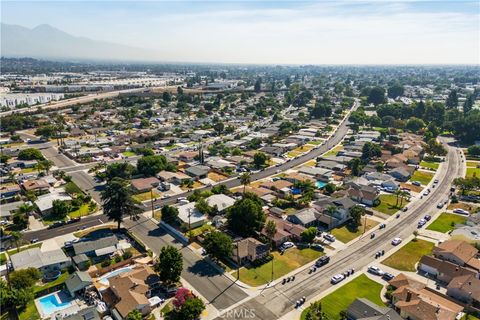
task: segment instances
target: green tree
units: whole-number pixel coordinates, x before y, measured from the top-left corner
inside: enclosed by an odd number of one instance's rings
[[[114,178],[130,179],[135,171],[135,167],[127,162],[121,162],[117,163],[113,163],[107,166],[105,172],[105,176],[107,180],[111,180]]]
[[[228,258],[232,254],[233,246],[233,242],[231,238],[226,234],[222,232],[214,231],[215,232],[208,233],[205,237],[203,244],[203,246],[208,254],[220,260],[221,259]]]
[[[309,227],[301,233],[301,237],[303,242],[310,243],[312,243],[314,240],[316,236],[317,232],[317,228],[315,227]]]
[[[40,150],[33,148],[27,148],[20,151],[17,157],[20,160],[43,160],[45,159]]]
[[[265,225],[265,232],[270,241],[271,246],[273,247],[273,239],[277,231],[276,223],[272,220],[268,220]]]
[[[172,246],[168,245],[162,248],[158,259],[154,265],[154,269],[159,275],[161,281],[168,283],[175,283],[179,281],[183,266],[182,254],[178,249]]]
[[[234,205],[227,209],[227,215],[228,225],[230,229],[236,233],[241,236],[250,236],[262,229],[266,219],[261,206],[258,202],[247,197],[245,195],[249,195],[244,193],[244,197],[241,199],[236,201]]]
[[[421,129],[425,127],[425,124],[423,120],[415,117],[411,117],[407,122],[405,128],[413,132],[416,132]]]
[[[239,177],[239,178],[242,185],[244,186],[243,192],[244,196],[246,191],[246,186],[250,184],[251,180],[251,178],[250,173],[246,172]]]
[[[373,103],[374,105],[378,105],[384,103],[385,101],[385,91],[383,88],[379,87],[375,87],[371,89],[367,100],[368,103]]]
[[[176,168],[174,164],[168,162],[164,155],[154,155],[150,156],[144,156],[138,160],[137,165],[137,172],[146,176],[155,176],[159,172],[163,170],[176,172]]]
[[[361,171],[361,161],[359,158],[355,158],[351,160],[350,160],[348,164],[352,172],[352,175],[357,176],[359,176]]]
[[[161,219],[166,223],[171,224],[175,222],[177,220],[178,216],[179,213],[178,208],[172,206],[166,205],[161,209]]]
[[[261,152],[258,152],[254,154],[254,160],[253,158],[254,164],[257,169],[263,167],[266,163],[268,159],[268,158],[265,153]]]
[[[255,83],[254,86],[254,91],[257,93],[261,91],[261,87],[262,79],[260,78],[258,78]]]
[[[105,215],[111,220],[117,222],[119,230],[124,216],[128,216],[132,219],[136,219],[139,209],[135,206],[135,202],[132,199],[131,189],[129,187],[127,181],[120,178],[114,178],[106,183],[105,188],[101,193],[101,197],[103,204],[103,210]]]
[[[433,138],[428,141],[426,146],[425,147],[425,151],[429,154],[433,156],[445,156],[447,153],[447,151],[443,145],[434,138]]]
[[[44,125],[39,127],[38,127],[35,132],[35,135],[44,137],[44,138],[48,139],[54,136],[56,131],[55,127],[52,125]]]
[[[370,142],[366,142],[363,147],[362,150],[362,159],[363,159],[367,161],[373,158],[376,158],[381,156],[382,154],[381,148],[378,144]]]
[[[332,113],[332,109],[329,104],[317,102],[314,108],[311,109],[310,112],[311,117],[319,119],[318,118],[330,117]]]
[[[186,300],[185,302],[178,312],[179,319],[186,320],[194,320],[199,319],[200,316],[205,309],[205,306],[203,302],[200,298],[196,297],[192,297],[192,298]]]
[[[12,238],[15,243],[17,251],[18,253],[19,251],[19,243],[22,237],[22,233],[21,233],[17,231],[11,231],[10,234]]]
[[[218,122],[213,125],[213,129],[219,134],[220,134],[224,131],[225,127],[224,123],[222,122]]]
[[[55,217],[61,219],[65,218],[66,216],[69,212],[71,207],[67,201],[60,200],[56,199],[58,200],[53,200],[51,214]]]
[[[36,268],[31,267],[29,268],[16,270],[11,272],[9,275],[9,282],[12,288],[19,289],[23,289],[30,288],[42,277],[42,273]]]
[[[457,108],[458,106],[458,100],[457,91],[455,90],[451,90],[446,100],[445,105],[448,108]]]
[[[142,320],[143,318],[142,313],[138,310],[137,309],[130,311],[127,315],[126,320]]]
[[[316,301],[311,304],[309,308],[306,309],[305,318],[305,320],[326,320],[328,319],[322,310],[322,306],[320,301]]]
[[[361,225],[361,219],[364,214],[365,216],[365,210],[363,207],[356,205],[350,209],[349,213],[352,219],[351,221],[351,225],[356,229]]]
[[[331,183],[327,183],[323,188],[323,189],[325,193],[325,194],[330,195],[336,191],[336,187],[335,185]]]
[[[404,93],[404,88],[400,83],[396,83],[394,84],[388,88],[388,97],[394,99],[403,95]]]
[[[471,145],[473,146],[469,146],[467,150],[468,150],[468,154],[472,156],[480,156],[480,146],[478,145]]]
[[[213,210],[212,209],[204,198],[199,198],[196,203],[195,206],[196,209],[203,214],[209,215],[212,214]]]

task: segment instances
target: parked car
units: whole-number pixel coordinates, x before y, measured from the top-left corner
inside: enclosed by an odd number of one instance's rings
[[[421,183],[418,181],[412,181],[411,184],[417,186],[421,186]]]
[[[386,228],[386,224],[383,223],[379,225],[379,229],[383,229]]]
[[[325,239],[331,242],[333,242],[337,239],[332,235],[327,233],[328,234],[325,234],[323,235],[324,239]]]
[[[419,220],[417,226],[419,228],[423,227],[426,223],[427,222],[426,220],[422,218],[422,219]]]
[[[285,250],[289,248],[291,248],[295,246],[293,242],[288,242],[288,241],[284,243],[280,246],[280,249]]]
[[[384,273],[382,277],[382,279],[387,280],[385,281],[389,281],[393,279],[394,277],[394,275],[390,273]]]
[[[320,267],[325,265],[329,263],[330,259],[330,257],[328,256],[323,256],[321,257],[316,261],[315,266]]]
[[[34,244],[32,243],[36,243],[40,240],[37,238],[35,238],[31,240],[30,243]]]
[[[440,209],[445,205],[443,204],[445,203],[441,202],[437,204],[437,208]]]
[[[391,243],[391,244],[396,246],[397,245],[401,243],[402,241],[402,239],[398,237],[397,237],[393,239]]]
[[[401,210],[404,212],[406,212],[408,209],[408,207],[406,206]]]
[[[438,178],[437,180],[436,178],[434,181],[435,184],[439,182]]]
[[[369,266],[368,268],[368,272],[373,274],[378,275],[380,276],[384,274],[385,272],[378,267],[376,266]]]
[[[424,218],[426,221],[430,221],[431,220],[431,216],[429,215],[425,215]]]
[[[431,193],[430,192],[427,188],[427,190],[423,192],[423,196],[427,196]]]
[[[311,244],[310,247],[317,250],[323,251],[324,249],[324,248],[321,244],[313,243],[315,244]]]
[[[453,212],[456,213],[465,215],[469,215],[470,213],[470,212],[460,208],[456,208],[458,209],[454,209]]]
[[[331,279],[331,283],[333,284],[336,284],[344,280],[345,278],[346,277],[342,274],[336,274],[338,275],[334,275]]]

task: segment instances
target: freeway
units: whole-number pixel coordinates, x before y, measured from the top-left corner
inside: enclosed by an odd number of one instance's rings
[[[333,275],[351,268],[358,270],[362,269],[374,260],[374,253],[380,250],[388,251],[392,249],[391,240],[395,237],[408,238],[417,228],[417,221],[426,214],[435,212],[438,203],[448,198],[451,183],[455,177],[462,176],[463,170],[456,147],[448,146],[448,154],[445,164],[441,166],[436,176],[439,182],[436,188],[432,189],[431,195],[422,199],[418,199],[410,204],[408,211],[401,214],[401,218],[390,220],[384,230],[376,230],[377,236],[372,240],[365,236],[342,251],[331,257],[331,262],[312,275],[307,270],[296,273],[296,280],[285,285],[278,283],[266,289],[264,293],[243,303],[231,311],[234,314],[248,314],[252,309],[256,319],[278,319],[294,309],[295,302],[304,296],[309,300],[332,286],[329,281]]]

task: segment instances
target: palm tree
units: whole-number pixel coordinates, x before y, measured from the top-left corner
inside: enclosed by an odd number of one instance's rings
[[[400,194],[400,206],[401,208],[403,204],[403,200],[408,196],[408,193],[404,191],[401,191]]]
[[[270,241],[271,245],[272,248],[273,246],[273,238],[275,235],[277,231],[275,222],[272,220],[268,220],[265,226],[265,231]]]
[[[399,189],[398,188],[395,192],[396,198],[396,203],[395,207],[398,207],[399,198],[401,195],[402,191]]]
[[[333,216],[337,211],[337,208],[333,205],[329,205],[326,210],[326,214],[330,216],[329,230],[331,228]]]
[[[126,180],[116,177],[108,182],[101,194],[103,205],[103,209],[108,218],[118,223],[118,229],[120,229],[120,225],[123,220],[123,216],[130,216],[131,219],[135,219],[138,215],[139,211],[134,202],[131,196],[132,196],[130,189]]]
[[[31,205],[26,204],[28,203],[23,203],[23,204],[19,206],[18,211],[19,213],[24,214],[28,214],[34,210],[34,207]]]
[[[13,240],[15,243],[17,251],[17,254],[19,251],[19,244],[20,240],[22,237],[22,233],[21,233],[17,231],[13,231],[9,233],[11,234]]]
[[[244,187],[243,194],[245,194],[246,190],[246,186],[250,184],[251,180],[251,178],[250,173],[246,172],[240,176],[240,179],[241,183]]]
[[[42,160],[38,162],[36,167],[38,171],[46,171],[44,172],[48,175],[50,170],[54,163],[50,160]]]

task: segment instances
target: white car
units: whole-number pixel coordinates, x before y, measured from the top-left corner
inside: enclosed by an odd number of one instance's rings
[[[469,211],[463,210],[465,209],[458,208],[456,209],[454,209],[453,212],[456,213],[465,215],[469,215],[470,214]]]
[[[424,192],[423,193],[424,196],[427,196],[431,193],[429,192],[431,191],[427,190]]]
[[[402,239],[398,237],[397,237],[393,239],[391,243],[395,246],[401,243],[402,241]]]
[[[418,228],[419,228],[423,227],[426,223],[427,222],[426,220],[422,218],[422,219],[419,220],[418,224]]]
[[[327,233],[328,234],[325,234],[323,235],[324,239],[325,239],[331,242],[335,242],[336,238],[332,235]]]
[[[345,278],[345,276],[341,274],[336,274],[338,275],[334,275],[331,279],[331,283],[333,284],[336,284],[344,280]]]
[[[369,272],[376,275],[382,276],[385,272],[378,267],[376,266],[369,266],[368,268],[368,272]]]
[[[286,249],[294,247],[294,243],[290,242],[286,242],[282,244],[281,247],[282,248],[285,250]]]

